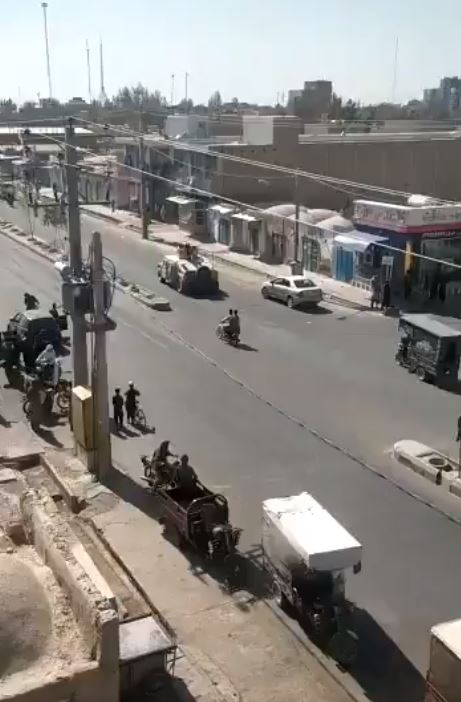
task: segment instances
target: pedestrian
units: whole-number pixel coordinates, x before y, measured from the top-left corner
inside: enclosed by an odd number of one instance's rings
[[[438,290],[438,297],[440,302],[442,303],[445,301],[446,297],[446,285],[443,281],[439,283]]]
[[[381,310],[386,312],[391,305],[391,289],[389,280],[386,280],[384,284],[382,292],[381,305]]]
[[[370,304],[372,310],[379,304],[380,294],[380,282],[378,277],[376,274],[372,276],[370,283],[371,287],[371,291]]]
[[[411,271],[408,269],[405,273],[403,282],[404,298],[406,301],[410,298],[412,291],[412,278]]]
[[[137,405],[137,399],[140,395],[139,391],[134,385],[133,381],[129,381],[128,389],[125,393],[125,407],[127,416],[127,420],[129,424],[134,424],[135,417]]]
[[[112,400],[113,408],[113,412],[114,422],[117,430],[123,428],[123,424],[124,414],[123,410],[124,402],[122,395],[120,393],[120,387],[116,387]]]

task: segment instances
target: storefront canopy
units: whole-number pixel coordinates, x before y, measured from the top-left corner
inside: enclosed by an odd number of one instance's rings
[[[226,215],[231,213],[235,211],[235,207],[225,206],[227,205],[215,204],[217,205],[213,205],[208,208],[211,211],[216,212],[222,215]]]
[[[381,243],[387,241],[387,238],[360,231],[354,230],[344,234],[340,234],[334,237],[334,243],[347,251],[363,253],[370,245]]]
[[[195,203],[196,201],[197,200],[193,199],[177,195],[179,196],[171,196],[167,198],[166,197],[167,201],[172,202],[179,205],[186,205]]]

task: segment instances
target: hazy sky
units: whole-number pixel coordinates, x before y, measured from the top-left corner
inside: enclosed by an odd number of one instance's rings
[[[398,71],[396,97],[399,102],[421,94],[423,88],[437,85],[441,76],[461,74],[461,0],[231,0],[67,0],[49,0],[48,14],[53,88],[54,96],[63,99],[77,95],[87,97],[85,38],[91,43],[93,94],[99,94],[99,35],[103,37],[106,91],[110,96],[122,85],[140,81],[151,89],[159,88],[169,99],[171,74],[176,73],[176,100],[184,96],[184,71],[190,72],[190,95],[195,102],[206,101],[213,90],[220,89],[224,99],[238,98],[246,101],[274,102],[277,93],[302,86],[304,80],[327,78],[333,80],[335,91],[344,96],[367,101],[390,100],[392,92],[395,39],[399,37]],[[21,101],[47,95],[47,85],[41,0],[0,0],[0,97],[10,96]]]

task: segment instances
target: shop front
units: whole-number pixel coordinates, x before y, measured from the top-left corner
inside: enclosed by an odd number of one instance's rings
[[[422,292],[433,290],[441,283],[456,289],[461,283],[461,271],[443,263],[459,263],[461,259],[461,204],[450,204],[414,206],[356,200],[354,204],[354,224],[358,230],[385,237],[389,248],[383,250],[391,272],[391,284],[397,294],[403,287],[403,278],[407,271],[411,273],[413,288]],[[426,259],[414,254],[418,254],[429,257]]]

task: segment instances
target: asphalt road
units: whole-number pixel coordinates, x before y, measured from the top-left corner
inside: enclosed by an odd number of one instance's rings
[[[352,426],[350,416],[356,413],[356,399],[342,397],[330,387],[329,411],[324,405],[328,391],[320,392],[318,375],[322,366],[314,353],[321,340],[333,339],[335,325],[343,330],[334,337],[337,348],[323,348],[324,357],[336,360],[331,372],[339,375],[341,367],[351,383],[358,377],[358,362],[343,363],[353,339],[360,328],[369,348],[379,348],[372,339],[394,334],[390,322],[352,314],[341,320],[338,312],[311,318],[257,300],[245,310],[245,319],[261,315],[260,324],[243,335],[258,351],[239,352],[219,343],[210,327],[202,338],[193,323],[194,301],[188,301],[167,315],[149,311],[122,294],[116,295],[112,313],[119,325],[108,342],[111,386],[134,379],[142,389],[142,403],[150,421],[156,426],[158,439],[170,437],[179,453],[187,450],[203,481],[230,498],[232,521],[244,528],[243,550],[252,555],[260,540],[261,501],[267,497],[285,495],[308,489],[364,544],[363,573],[350,577],[347,584],[350,597],[357,603],[362,659],[354,674],[373,700],[421,700],[422,676],[427,666],[429,630],[434,623],[458,617],[461,563],[458,557],[461,527],[373,472],[316,436],[282,410],[286,404],[300,402],[304,391],[304,412],[313,421],[327,421],[330,435],[341,432],[343,420]],[[58,297],[59,285],[51,265],[2,236],[0,315],[5,319],[21,303],[24,290],[33,289],[45,306]],[[114,455],[134,479],[140,479],[139,453],[153,449],[157,437],[133,435],[114,439]],[[209,323],[220,314],[221,303],[198,302]],[[412,396],[404,374],[400,374],[401,402],[409,403]],[[316,363],[316,372],[307,377],[299,373],[300,366]],[[384,375],[379,398],[392,396]],[[254,388],[264,381],[259,365],[268,363],[264,387]],[[250,294],[243,284],[234,297]],[[368,371],[368,381],[376,383],[378,374]],[[414,383],[424,393],[434,389]],[[353,439],[360,446],[361,434],[357,431]],[[333,411],[339,405],[344,416]],[[398,372],[390,363],[386,369]],[[277,377],[270,375],[277,366]],[[263,399],[270,394],[272,403]],[[286,326],[277,326],[280,318]]]

